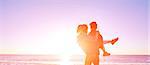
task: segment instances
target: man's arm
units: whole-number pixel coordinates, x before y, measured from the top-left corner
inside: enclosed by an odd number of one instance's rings
[[[103,38],[99,31],[97,31],[97,34],[96,32],[98,41],[100,44],[101,45],[105,44],[104,43]]]

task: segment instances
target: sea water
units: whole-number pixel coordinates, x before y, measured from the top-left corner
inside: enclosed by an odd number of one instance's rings
[[[84,58],[86,58],[82,55],[73,55],[69,56],[55,55],[24,55],[8,54],[0,54],[0,65],[84,65]],[[112,55],[110,56],[105,56],[107,57],[100,56],[100,65],[150,65],[150,55]]]

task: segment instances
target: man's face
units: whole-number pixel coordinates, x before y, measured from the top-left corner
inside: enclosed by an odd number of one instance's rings
[[[97,24],[95,23],[90,25],[91,29],[91,30],[95,30],[95,32],[97,28]]]

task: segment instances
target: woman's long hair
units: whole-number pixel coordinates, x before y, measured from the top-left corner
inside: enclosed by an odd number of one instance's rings
[[[81,24],[79,25],[78,25],[77,29],[77,33],[80,33],[78,34],[83,33],[87,33],[88,29],[88,26],[85,24]]]

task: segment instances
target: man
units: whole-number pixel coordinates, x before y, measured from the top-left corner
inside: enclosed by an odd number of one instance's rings
[[[97,31],[97,26],[96,22],[92,22],[91,24],[90,22],[90,26],[91,30],[88,35],[84,38],[80,38],[80,42],[82,40],[86,40],[85,43],[85,44],[86,45],[81,45],[83,50],[83,46],[84,46],[85,50],[83,51],[87,53],[86,54],[85,65],[91,65],[93,63],[95,65],[99,65],[99,48],[101,48],[102,49],[104,53],[103,56],[108,56],[111,54],[107,52],[106,53],[104,46],[104,44],[109,43],[115,44],[114,43],[119,39],[117,38],[116,38],[112,40],[103,41],[103,38],[99,31]],[[87,25],[86,27],[85,31],[86,29],[85,35],[87,32]],[[79,36],[82,37],[82,36],[81,32]]]
[[[91,22],[90,25],[91,30],[88,35],[94,39],[92,40],[97,40],[97,41],[100,45],[99,49],[100,47],[104,53],[103,56],[109,56],[111,54],[107,52],[106,51],[104,45],[104,44],[111,43],[112,45],[116,44],[114,43],[117,42],[119,38],[118,37],[111,40],[103,40],[103,38],[99,31],[97,29],[97,23],[95,22]]]
[[[100,45],[99,49],[100,47],[104,53],[103,52],[103,56],[109,56],[111,54],[107,52],[106,51],[104,45],[104,43],[103,38],[99,31],[97,31],[97,23],[95,22],[91,22],[90,25],[91,30],[88,35],[92,37],[92,38],[97,40]],[[107,43],[110,42],[112,41],[107,41]],[[95,43],[94,42],[94,44],[95,44]]]

